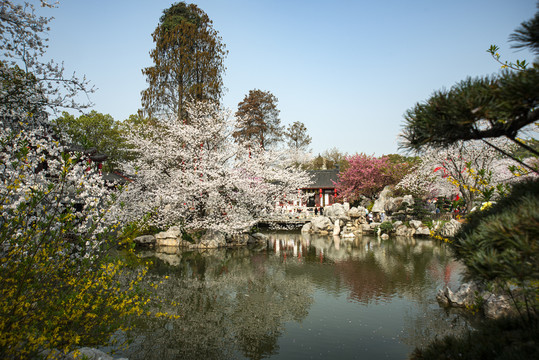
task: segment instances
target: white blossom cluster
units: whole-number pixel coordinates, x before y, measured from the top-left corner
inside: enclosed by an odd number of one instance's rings
[[[405,189],[413,193],[431,198],[444,196],[451,197],[457,195],[472,203],[479,198],[479,192],[489,187],[494,187],[499,184],[507,184],[522,178],[509,169],[513,167],[518,167],[518,163],[501,155],[496,149],[478,140],[461,142],[443,149],[435,148],[428,148],[421,153],[421,162],[413,171],[402,179],[397,188]],[[489,140],[505,152],[510,150],[510,143],[502,139]]]
[[[44,129],[40,131],[35,129],[17,132],[3,126],[0,129],[0,219],[2,248],[6,251],[13,246],[34,246],[41,241],[58,241],[65,251],[76,257],[92,257],[100,247],[102,241],[100,235],[110,230],[115,222],[111,210],[116,194],[106,187],[101,176],[86,162],[86,158],[66,153],[59,143],[51,139]]]
[[[8,260],[31,253],[36,254],[65,255],[70,259],[94,257],[101,245],[102,233],[115,229],[111,202],[116,194],[104,186],[102,177],[90,168],[84,156],[66,153],[58,141],[58,136],[50,131],[47,114],[57,112],[63,108],[83,109],[90,104],[81,104],[76,101],[78,94],[91,92],[85,79],[80,80],[75,75],[65,78],[63,66],[43,59],[47,47],[44,35],[48,30],[49,18],[36,16],[33,5],[25,2],[21,4],[6,0],[0,3],[0,241],[0,250],[5,263],[10,264]],[[41,0],[41,6],[51,6],[49,2]]]
[[[282,151],[261,149],[253,145],[236,143],[231,135],[237,120],[226,111],[211,103],[199,103],[188,106],[188,124],[175,118],[161,119],[158,124],[145,124],[131,133],[130,140],[140,157],[125,168],[126,172],[136,171],[135,180],[122,200],[126,205],[126,215],[137,218],[152,212],[152,223],[158,226],[182,225],[188,228],[198,228],[218,230],[230,233],[239,231],[253,224],[256,218],[266,212],[271,212],[276,202],[297,200],[301,196],[298,190],[310,183],[308,174],[291,165],[289,159]]]

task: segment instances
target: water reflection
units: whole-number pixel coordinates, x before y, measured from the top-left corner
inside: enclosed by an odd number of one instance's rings
[[[138,252],[139,257],[150,257],[155,260],[148,281],[163,281],[159,296],[179,303],[178,308],[162,310],[180,313],[181,319],[170,322],[151,321],[143,324],[133,345],[123,355],[132,359],[147,359],[204,358],[208,359],[317,358],[338,357],[343,358],[373,358],[379,355],[389,358],[405,358],[414,347],[448,331],[457,331],[467,326],[464,320],[439,308],[434,299],[435,290],[444,284],[455,285],[459,278],[459,267],[452,261],[448,249],[434,241],[403,238],[381,240],[367,236],[350,240],[337,237],[317,236],[295,233],[271,233],[266,247],[255,249],[214,250],[201,252]]]

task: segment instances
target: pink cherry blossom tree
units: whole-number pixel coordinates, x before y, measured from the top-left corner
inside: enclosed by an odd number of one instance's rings
[[[362,196],[372,199],[387,185],[393,185],[398,183],[406,173],[409,166],[407,163],[397,163],[391,162],[389,157],[385,156],[380,157],[370,156],[362,153],[348,156],[349,167],[343,172],[339,174],[339,180],[336,184],[337,191],[340,197],[349,201],[357,201]]]

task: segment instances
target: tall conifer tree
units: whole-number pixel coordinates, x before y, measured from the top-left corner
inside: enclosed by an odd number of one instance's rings
[[[159,23],[152,36],[156,46],[150,53],[154,66],[143,69],[142,73],[147,77],[148,88],[142,92],[142,105],[146,116],[176,116],[183,121],[187,121],[186,102],[190,100],[199,101],[209,100],[216,101],[220,100],[223,90],[224,59],[227,54],[225,47],[207,14],[195,5],[179,2],[164,11]]]

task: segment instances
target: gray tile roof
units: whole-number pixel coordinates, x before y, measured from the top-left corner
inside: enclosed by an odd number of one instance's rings
[[[305,189],[315,189],[326,188],[334,189],[335,187],[334,182],[338,182],[338,177],[339,169],[332,169],[328,170],[310,170],[308,171],[314,183]]]

